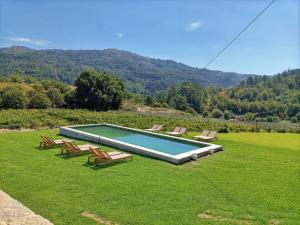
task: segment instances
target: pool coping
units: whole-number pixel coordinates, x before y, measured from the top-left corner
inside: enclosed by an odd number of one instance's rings
[[[106,145],[121,149],[122,150],[131,152],[159,159],[170,162],[176,164],[180,164],[193,159],[199,158],[206,155],[211,154],[215,152],[223,150],[222,146],[204,142],[177,137],[172,136],[138,129],[121,126],[112,124],[104,123],[98,124],[75,125],[60,127],[59,132],[62,135],[74,138],[83,139],[83,140],[92,141],[97,143]],[[73,128],[91,126],[98,126],[103,125],[134,131],[141,133],[149,134],[152,136],[157,136],[193,144],[202,144],[208,146],[183,153],[173,155],[166,153],[160,152],[155,150],[131,144],[110,138],[105,137],[98,135],[93,134],[86,132],[73,129]]]

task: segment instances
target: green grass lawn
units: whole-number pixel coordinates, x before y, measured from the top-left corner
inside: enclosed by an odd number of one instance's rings
[[[85,165],[87,159],[86,155],[66,159],[59,156],[59,149],[45,150],[38,150],[39,137],[42,133],[54,137],[58,130],[40,130],[40,131],[17,133],[0,133],[0,188],[30,208],[35,212],[47,218],[55,224],[68,225],[99,224],[93,220],[81,216],[81,211],[88,211],[115,224],[124,225],[149,225],[153,224],[168,225],[219,224],[242,224],[246,225],[273,224],[300,224],[300,134],[253,133],[241,133],[219,134],[219,139],[215,143],[223,145],[225,151],[201,159],[197,161],[178,166],[161,161],[134,155],[133,162],[119,163],[104,167],[92,168]],[[104,147],[108,151],[113,149]]]

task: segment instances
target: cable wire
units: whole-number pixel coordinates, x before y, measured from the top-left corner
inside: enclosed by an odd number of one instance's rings
[[[248,25],[239,32],[226,46],[218,52],[218,54],[207,63],[203,68],[204,69],[205,69],[214,61],[231,45],[231,43],[232,45],[234,41],[251,26],[265,11],[277,0],[272,0],[256,17],[252,20],[251,21]]]

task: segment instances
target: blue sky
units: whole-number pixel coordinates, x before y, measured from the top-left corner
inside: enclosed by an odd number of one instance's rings
[[[269,0],[184,0],[152,0],[146,1],[130,0],[98,0],[87,0],[83,1],[75,0],[22,0],[0,0],[0,47],[7,47],[13,45],[21,45],[39,49],[98,49],[113,48],[130,51],[146,56],[164,59],[171,59],[192,66],[201,68],[271,1]],[[261,18],[251,27],[222,55],[210,65],[208,69],[245,73],[266,74],[274,74],[290,68],[300,68],[300,0],[277,0]]]

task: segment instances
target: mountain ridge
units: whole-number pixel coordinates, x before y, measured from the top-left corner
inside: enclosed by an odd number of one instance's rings
[[[0,48],[0,75],[7,75],[16,74],[29,75],[40,78],[52,77],[54,73],[59,80],[69,83],[72,83],[84,69],[95,69],[99,71],[108,71],[123,79],[130,90],[134,92],[157,92],[166,89],[176,83],[187,81],[191,81],[202,86],[231,87],[237,85],[252,74],[241,74],[233,72],[224,72],[217,70],[202,69],[184,64],[170,59],[166,60],[148,57],[127,51],[110,48],[101,50],[75,50],[49,49],[37,50],[22,46],[14,46],[6,48]]]

